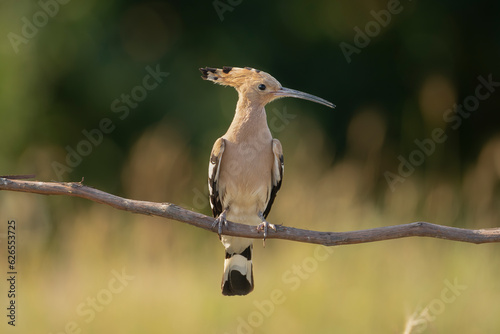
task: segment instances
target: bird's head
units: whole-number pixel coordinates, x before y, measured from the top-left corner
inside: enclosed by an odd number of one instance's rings
[[[293,97],[307,100],[322,104],[332,108],[336,108],[334,104],[316,96],[292,89],[282,87],[278,81],[268,73],[248,67],[243,68],[233,67],[227,67],[225,66],[221,69],[208,67],[200,68],[203,80],[208,80],[221,85],[225,85],[233,87],[242,95],[252,103],[258,103],[264,105],[276,99],[284,97]]]

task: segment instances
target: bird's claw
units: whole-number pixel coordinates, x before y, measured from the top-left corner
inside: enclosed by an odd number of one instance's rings
[[[223,211],[215,220],[213,224],[212,223],[212,228],[215,228],[213,227],[218,226],[218,233],[219,239],[221,239],[222,231],[222,227],[223,225],[227,225],[226,215],[226,211]]]
[[[268,235],[268,230],[269,228],[275,231],[276,231],[276,227],[275,225],[268,222],[264,219],[261,220],[263,220],[256,228],[258,232],[263,231],[263,245],[265,248],[265,242],[266,238]]]

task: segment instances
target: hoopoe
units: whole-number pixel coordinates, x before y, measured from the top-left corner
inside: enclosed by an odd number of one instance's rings
[[[266,221],[277,193],[281,186],[284,169],[282,146],[279,140],[273,139],[267,123],[265,104],[282,97],[293,97],[309,100],[332,108],[336,105],[321,98],[302,92],[282,87],[276,79],[267,73],[251,68],[224,67],[221,69],[206,67],[201,69],[203,80],[209,80],[221,85],[234,87],[239,94],[235,115],[227,132],[215,142],[210,157],[208,182],[210,195],[210,203],[215,220],[214,227],[218,225],[219,236],[225,248],[224,272],[221,286],[223,295],[245,295],[251,292],[254,287],[252,261],[253,246],[252,239],[227,236],[222,235],[222,226],[229,221],[256,226],[257,230],[263,232],[264,242],[269,229],[276,230],[275,226]]]

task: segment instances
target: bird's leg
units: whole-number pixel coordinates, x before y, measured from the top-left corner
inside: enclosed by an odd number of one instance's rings
[[[270,223],[266,221],[264,216],[262,212],[259,212],[259,217],[262,221],[256,228],[258,232],[263,231],[264,236],[263,241],[263,245],[265,248],[265,241],[268,234],[268,228],[270,228],[276,231],[276,229],[275,225]]]
[[[226,209],[217,217],[212,225],[212,229],[213,228],[216,226],[218,226],[218,234],[220,240],[221,238],[222,230],[222,226],[225,225],[227,225],[226,214],[228,210],[229,209]]]

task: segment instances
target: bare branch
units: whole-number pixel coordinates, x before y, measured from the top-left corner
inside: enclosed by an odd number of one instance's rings
[[[0,176],[0,178],[15,179],[26,179],[35,178],[35,174],[18,174],[14,175],[4,175]]]
[[[267,239],[282,239],[331,246],[362,243],[417,236],[438,238],[478,244],[485,243],[500,242],[500,228],[480,229],[474,230],[443,226],[424,222],[415,222],[413,223],[347,232],[323,232],[300,229],[278,225],[275,233],[271,232]],[[0,190],[23,192],[50,195],[64,195],[84,198],[99,203],[108,205],[117,209],[145,215],[157,216],[179,221],[216,233],[218,228],[212,226],[215,219],[199,213],[187,210],[170,203],[159,203],[122,198],[84,185],[80,182],[63,183],[53,182],[23,181],[4,178],[0,178]],[[262,234],[258,233],[255,226],[246,225],[229,222],[223,230],[223,234],[227,235],[251,238],[262,238]]]

